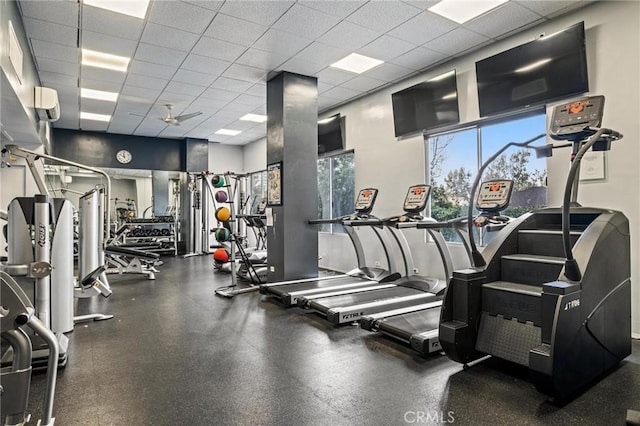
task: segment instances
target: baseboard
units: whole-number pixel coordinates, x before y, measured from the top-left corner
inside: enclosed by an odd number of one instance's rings
[[[633,338],[631,339],[636,339],[640,340],[640,334],[636,333],[632,333],[631,337]]]

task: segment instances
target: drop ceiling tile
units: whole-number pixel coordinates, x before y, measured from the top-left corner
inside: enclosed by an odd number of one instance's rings
[[[372,1],[364,5],[348,17],[346,20],[377,31],[386,32],[405,22],[418,14],[423,10],[402,2],[378,1]]]
[[[266,95],[261,97],[262,96],[255,96],[247,94],[242,94],[232,102],[240,104],[248,105],[252,107],[252,109],[258,106],[266,103]]]
[[[346,88],[355,90],[364,93],[386,84],[386,82],[381,80],[362,75],[360,75],[342,84],[341,86]]]
[[[262,97],[263,99],[266,98],[266,85],[264,84],[254,84],[250,89],[246,90],[245,94],[250,94],[250,95]]]
[[[205,87],[174,81],[172,81],[166,86],[165,91],[168,92],[188,95],[199,96],[205,89]]]
[[[318,41],[331,46],[352,50],[355,50],[371,42],[383,34],[381,32],[375,31],[369,29],[347,21],[342,21],[328,31],[317,39]]]
[[[168,1],[153,1],[150,11],[148,21],[174,28],[185,30],[193,33],[200,34],[209,26],[216,13],[215,11],[184,2]]]
[[[465,28],[488,37],[494,38],[522,27],[543,19],[537,14],[524,7],[514,3],[506,3],[486,14],[466,23]]]
[[[218,13],[204,35],[215,38],[246,46],[250,46],[265,33],[267,27],[220,13]]]
[[[219,75],[227,69],[231,63],[229,62],[190,53],[180,68],[212,75]]]
[[[257,40],[253,47],[264,51],[277,53],[285,55],[292,55],[298,52],[305,47],[309,45],[312,41],[308,38],[302,37],[276,29],[271,28]]]
[[[272,52],[266,52],[261,50],[250,48],[241,56],[236,61],[236,63],[263,69],[270,70],[277,68],[281,64],[286,61],[289,57],[288,55],[283,55]]]
[[[184,3],[187,3],[193,5],[211,10],[215,12],[217,12],[221,7],[224,3],[224,1],[208,0],[183,0]]]
[[[254,83],[258,81],[264,81],[267,74],[267,70],[248,66],[235,63],[231,65],[222,75],[229,78],[237,79]]]
[[[388,61],[405,53],[416,48],[417,44],[386,35],[384,35],[363,47],[357,50],[357,53],[385,61]]]
[[[358,74],[353,73],[334,68],[328,67],[314,75],[318,78],[318,82],[326,83],[333,85],[340,85],[356,77]]]
[[[213,111],[216,111],[225,106],[228,102],[228,101],[212,99],[200,96],[193,101],[192,106],[204,108],[207,108]]]
[[[479,34],[461,27],[460,27],[423,45],[425,48],[452,56],[456,54],[467,50],[478,45],[489,41],[489,39]]]
[[[247,121],[239,120],[237,120],[231,123],[230,122],[230,127],[234,129],[235,130],[239,130],[243,132],[242,134],[236,136],[236,138],[239,138],[245,136],[247,136],[243,134],[249,129],[253,127],[255,123],[254,123]]]
[[[399,66],[414,70],[419,70],[441,61],[448,57],[447,55],[427,49],[423,47],[419,47],[402,55],[389,62]]]
[[[292,58],[278,67],[279,70],[292,72],[304,75],[311,75],[315,74],[324,68],[326,66],[294,58]]]
[[[107,129],[108,133],[121,134],[128,135],[133,134],[135,130],[139,123],[140,122],[126,122],[121,120],[117,117],[114,116],[110,124]]]
[[[215,81],[216,77],[212,75],[183,69],[179,69],[173,77],[173,81],[192,84],[202,86],[208,86]]]
[[[84,112],[96,113],[99,114],[112,115],[114,111],[115,107],[115,103],[91,99],[86,99],[82,98],[80,101],[80,110]]]
[[[239,93],[243,93],[250,88],[253,84],[250,82],[223,77],[219,77],[210,87],[224,90]]]
[[[227,61],[235,61],[248,47],[233,43],[208,37],[202,37],[193,48],[192,53]]]
[[[141,34],[144,26],[144,20],[103,9],[90,6],[82,6],[82,26],[83,30],[92,31],[132,40],[139,40]]]
[[[165,106],[163,105],[170,104],[174,106],[174,112],[177,116],[184,108],[190,104],[195,100],[196,96],[186,94],[182,93],[175,93],[163,91],[160,95],[156,103],[158,105]]]
[[[284,14],[295,2],[291,1],[227,1],[220,10],[221,13],[263,25],[270,26]]]
[[[64,2],[36,1],[22,0],[19,3],[23,16],[68,26],[78,28],[78,3],[74,2]]]
[[[99,68],[83,66],[82,68],[81,81],[85,79],[91,79],[105,82],[110,83],[114,83],[120,86],[123,85],[127,74],[121,72]]]
[[[121,92],[121,96],[125,96],[130,99],[133,98],[140,101],[145,100],[143,101],[153,102],[159,97],[163,90],[161,89],[157,89],[137,87],[125,85]],[[148,104],[147,107],[148,110]]]
[[[128,96],[121,94],[115,109],[115,114],[120,115],[126,114],[131,115],[134,117],[139,118],[139,115],[146,116],[150,108],[150,104],[154,101],[152,100],[147,101],[145,100],[141,100],[140,98]]]
[[[333,16],[343,19],[350,15],[365,4],[367,3],[367,1],[361,0],[341,0],[329,1],[307,0],[299,0],[298,3],[302,5]]]
[[[234,99],[238,96],[238,93],[215,88],[210,88],[204,91],[201,97],[208,98],[228,102]]]
[[[134,135],[143,136],[156,137],[167,125],[160,120],[154,119],[144,119],[140,125],[135,129]]]
[[[169,80],[140,75],[138,74],[131,74],[131,73],[127,75],[126,81],[126,85],[131,86],[145,88],[154,89],[158,89],[162,90],[167,84]]]
[[[272,27],[304,37],[316,38],[323,34],[341,21],[338,18],[298,4],[296,4],[287,11]]]
[[[447,19],[430,12],[425,11],[392,30],[387,34],[401,39],[418,44],[423,44],[456,28],[457,24]]]
[[[187,52],[193,48],[200,36],[197,34],[149,22],[146,25],[142,35],[141,41],[146,43]]]
[[[293,57],[296,59],[326,66],[339,60],[351,53],[350,49],[344,49],[326,45],[318,42],[314,42]]]
[[[81,47],[87,49],[125,57],[131,58],[136,51],[138,45],[137,41],[122,38],[85,30],[82,31]]]
[[[22,20],[29,38],[75,47],[78,45],[78,33],[77,28],[72,27],[26,17]]]
[[[415,72],[415,70],[410,69],[403,67],[390,63],[385,63],[378,66],[371,70],[366,73],[368,77],[375,78],[386,82],[390,82],[398,80]]]
[[[144,43],[140,43],[135,53],[135,59],[158,64],[178,67],[184,61],[187,56],[187,52],[182,52],[171,49]]]
[[[167,138],[176,138],[180,137],[184,135],[186,131],[185,126],[181,124],[180,126],[167,126],[158,136],[158,137]]]
[[[44,71],[40,71],[39,74],[41,80],[45,86],[54,88],[61,86],[78,87],[78,82],[77,77],[73,76]]]
[[[317,84],[318,89],[318,93],[321,94],[325,93],[327,90],[331,89],[337,85],[335,84],[330,84],[324,81],[318,80],[318,86]]]
[[[265,115],[267,114],[266,109],[266,103],[251,111],[253,112],[251,113]],[[262,126],[266,128],[266,123],[262,123],[257,126]]]
[[[580,3],[580,1],[563,1],[557,0],[553,1],[543,0],[517,0],[513,2],[518,4],[534,12],[539,15],[547,17],[565,9],[575,5],[576,3]]]
[[[404,2],[422,10],[426,10],[437,3],[438,3],[442,0],[404,0]]]
[[[119,93],[122,88],[122,82],[111,82],[102,78],[98,79],[94,79],[89,77],[83,73],[81,77],[80,83],[80,87],[87,88],[95,90],[99,90],[112,92]]]
[[[174,75],[177,70],[177,67],[170,67],[157,64],[154,64],[133,59],[130,63],[129,68],[129,73],[136,74],[164,79],[170,79]]]
[[[197,138],[208,139],[208,137],[213,131],[209,129],[204,129],[196,128],[190,132],[189,137]]]
[[[51,43],[40,40],[34,39],[31,42],[33,50],[34,56],[37,57],[52,59],[77,64],[79,63],[79,49],[73,47],[55,43]]]
[[[230,110],[228,104],[227,106],[219,111],[215,114],[215,118],[220,119],[232,119],[232,121],[238,120],[239,116],[245,115],[243,114],[239,115],[239,112]]]
[[[58,60],[41,57],[36,59],[38,71],[45,71],[77,77],[78,75],[78,65],[68,62],[58,61]]]

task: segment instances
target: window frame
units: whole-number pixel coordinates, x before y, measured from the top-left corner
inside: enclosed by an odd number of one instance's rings
[[[329,210],[329,218],[334,219],[334,170],[333,163],[336,158],[348,155],[352,155],[354,172],[354,197],[355,195],[355,151],[351,149],[349,150],[336,151],[319,156],[318,157],[318,163],[322,160],[329,160],[329,199],[330,203]],[[340,227],[333,224],[326,224],[319,227],[318,232],[329,235],[341,235],[346,233],[339,230]],[[325,226],[330,230],[326,230]]]

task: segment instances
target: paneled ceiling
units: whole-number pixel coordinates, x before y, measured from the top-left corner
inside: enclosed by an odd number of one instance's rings
[[[61,108],[61,117],[54,127],[168,138],[194,137],[227,144],[243,145],[266,136],[266,124],[238,120],[247,113],[266,114],[266,79],[269,72],[283,70],[318,77],[320,111],[339,105],[452,59],[536,24],[589,4],[588,0],[552,1],[512,0],[485,14],[461,25],[428,11],[438,1],[368,1],[310,0],[286,1],[197,1],[153,0],[143,20],[87,5],[79,1],[48,1],[20,0],[19,4],[30,45],[42,84],[57,90]],[[126,73],[80,65],[81,48],[132,58]],[[354,52],[379,59],[385,62],[361,75],[329,67],[332,63]],[[117,103],[80,98],[80,87],[119,93]],[[176,115],[197,112],[203,113],[176,126],[168,125],[158,118],[168,115],[164,104],[172,104]],[[80,111],[112,115],[109,122],[80,119]],[[221,128],[242,131],[236,137],[214,134]]]

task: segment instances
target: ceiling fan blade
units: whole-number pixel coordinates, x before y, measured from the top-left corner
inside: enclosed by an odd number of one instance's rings
[[[174,117],[178,122],[184,121],[188,119],[193,118],[202,114],[202,112],[196,112],[192,113],[181,115]]]
[[[146,118],[146,115],[136,113],[132,112],[128,112],[129,115],[145,118]]]

